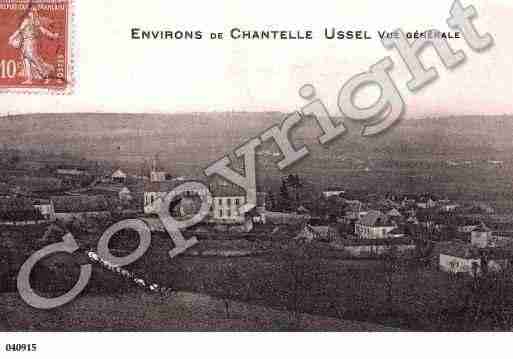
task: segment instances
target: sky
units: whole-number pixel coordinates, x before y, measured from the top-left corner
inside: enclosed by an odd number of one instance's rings
[[[444,31],[450,31],[446,23],[452,1],[442,0],[415,2],[407,0],[370,1],[320,0],[309,2],[265,0],[253,1],[201,1],[173,2],[166,0],[129,1],[125,0],[76,1],[73,31],[75,60],[74,75],[76,81],[73,96],[0,94],[0,114],[90,112],[157,113],[225,111],[295,111],[306,103],[297,93],[303,84],[314,84],[319,97],[334,115],[338,115],[337,98],[340,88],[349,79],[387,56],[395,62],[391,75],[406,104],[406,116],[414,117],[471,114],[513,114],[513,46],[512,35],[513,3],[506,0],[462,0],[463,6],[474,5],[479,15],[474,23],[480,34],[491,33],[495,45],[482,53],[474,53],[463,40],[450,40],[454,50],[463,50],[467,58],[465,63],[451,70],[445,69],[431,48],[422,55],[426,64],[436,66],[440,78],[416,93],[411,93],[405,85],[410,76],[398,53],[384,48],[377,35],[378,30],[390,31],[400,28],[406,31],[424,30],[434,28]],[[313,30],[316,39],[305,41],[240,41],[227,38],[223,40],[130,40],[130,32],[133,27],[151,30],[199,30],[205,32],[227,32],[234,27],[245,29]],[[366,30],[373,36],[373,40],[326,40],[321,37],[324,27],[345,30]],[[362,104],[372,104],[379,92],[371,88],[356,99]]]

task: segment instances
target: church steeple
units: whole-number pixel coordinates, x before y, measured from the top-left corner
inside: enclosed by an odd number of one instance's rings
[[[156,154],[152,161],[150,176],[151,183],[152,182],[162,182],[166,180],[167,175],[165,171],[163,171],[159,170],[158,154]]]

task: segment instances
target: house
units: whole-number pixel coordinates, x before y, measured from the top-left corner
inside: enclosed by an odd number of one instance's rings
[[[359,237],[365,239],[382,239],[387,238],[389,232],[391,232],[396,226],[385,214],[380,211],[371,210],[359,220],[355,223],[355,234]]]
[[[406,220],[406,224],[407,223],[411,225],[419,225],[420,223],[416,216],[414,215],[409,216]]]
[[[252,205],[248,203],[243,206],[242,206],[240,210],[245,216],[246,221],[251,221],[252,224],[266,224],[265,209],[263,210],[258,207]]]
[[[473,214],[480,215],[478,214],[488,215],[493,214],[495,211],[491,206],[485,203],[480,202],[476,202],[469,206],[464,209],[464,211],[468,214]]]
[[[401,200],[400,206],[404,208],[416,208],[416,199],[415,199],[410,196],[405,196],[402,201]]]
[[[446,212],[453,212],[458,208],[461,206],[457,203],[453,201],[446,199],[443,200],[439,200],[438,203],[438,205],[441,211]]]
[[[143,198],[144,214],[157,214],[160,212],[161,206],[167,195],[173,190],[177,187],[188,182],[189,181],[176,179],[170,179],[172,180],[156,181],[158,182],[150,181],[146,181],[143,186]],[[189,197],[193,196],[193,193],[184,193],[182,197]],[[202,197],[205,194],[199,193]],[[179,198],[173,199],[178,201]]]
[[[166,172],[164,171],[151,171],[150,176],[150,181],[153,182],[163,182],[167,180],[169,178]]]
[[[384,211],[382,212],[387,212],[396,209],[400,207],[399,203],[389,198],[379,199],[374,205],[374,208],[377,209]]]
[[[237,222],[242,223],[245,219],[243,207],[246,203],[246,196],[245,192],[242,188],[226,183],[218,186],[210,186],[210,192],[213,200],[207,221],[212,222]],[[163,202],[168,193],[177,187],[188,182],[186,179],[174,179],[170,180],[150,181],[144,184],[144,214],[159,214]],[[182,202],[179,206],[179,211],[191,212],[183,206],[191,207],[190,203]],[[184,198],[193,196],[194,194],[184,194]],[[265,204],[260,203],[260,207],[265,208]],[[201,193],[197,195],[204,196]]]
[[[358,212],[367,211],[368,208],[367,207],[364,203],[358,200],[345,200],[346,210],[352,212]]]
[[[469,218],[460,218],[460,216],[457,220],[457,231],[460,233],[470,233],[476,229],[481,225],[481,221],[475,219]]]
[[[310,212],[307,208],[301,205],[302,206],[300,206],[296,209],[296,213],[301,214],[309,214]]]
[[[228,224],[233,223],[243,223],[245,220],[245,213],[255,208],[260,213],[265,212],[265,194],[261,193],[257,193],[257,201],[256,205],[246,203],[246,193],[242,188],[226,182],[220,184],[211,184],[209,190],[212,197],[212,203],[207,220],[207,222]],[[150,181],[144,183],[144,214],[159,214],[162,203],[167,194],[177,187],[188,182],[185,178],[159,181]],[[193,206],[188,201],[177,202],[178,210],[177,214],[190,211],[187,207],[191,207],[198,208],[197,204]],[[202,193],[191,193],[183,195],[183,198],[191,197],[196,194],[200,196],[207,195]]]
[[[447,243],[440,248],[439,261],[439,266],[442,271],[453,273],[466,273],[470,274],[477,273],[481,261],[480,260],[479,253],[475,247],[460,243]]]
[[[75,219],[83,220],[88,218],[109,217],[112,203],[105,198],[107,197],[99,195],[97,196],[75,195],[77,196],[55,196],[51,197],[51,201],[53,204],[56,219],[64,221],[71,221]]]
[[[181,197],[179,201],[172,209],[171,215],[176,218],[180,218],[180,220],[188,219],[194,217],[199,211],[201,207],[201,201],[199,197],[196,197],[187,195],[182,197]]]
[[[426,209],[436,207],[437,203],[436,201],[429,197],[422,197],[416,204],[418,208]]]
[[[245,212],[253,208],[243,207],[246,203],[246,192],[241,188],[234,185],[224,183],[223,185],[211,186],[210,190],[213,198],[213,203],[209,215],[209,221],[214,222],[237,222],[242,223],[245,219]]]
[[[245,218],[246,222],[250,221],[252,225],[257,224],[266,224],[266,197],[267,197],[266,193],[261,192],[257,192],[256,200],[257,200],[256,205],[248,202],[240,207],[239,206],[239,211]]]
[[[359,220],[368,213],[368,209],[367,205],[362,202],[358,200],[347,200],[343,203],[345,203],[345,214],[343,220],[343,222],[350,224],[354,224],[355,222]]]
[[[494,238],[493,238],[491,229],[490,229],[483,223],[482,223],[471,232],[471,244],[476,247],[483,248],[494,246],[495,244]]]
[[[386,214],[390,219],[400,221],[398,220],[402,220],[403,217],[402,214],[395,208],[393,208],[386,213]]]
[[[54,220],[55,218],[55,213],[53,204],[50,200],[46,199],[33,199],[32,202],[33,207],[37,209],[45,219],[50,220]]]
[[[167,194],[180,184],[175,181],[172,180],[168,181],[152,181],[144,183],[144,196],[143,200],[144,204],[144,214],[158,214],[160,211],[161,205]]]
[[[499,232],[493,231],[487,226],[483,222],[476,229],[471,232],[471,244],[476,247],[481,248],[505,248],[509,247],[513,245],[513,233],[509,232]]]
[[[454,242],[440,244],[439,264],[440,270],[450,273],[462,273],[469,274],[473,276],[480,274],[484,269],[488,271],[495,271],[500,270],[508,266],[512,253],[511,249],[500,248],[502,249],[492,248],[485,249],[479,248],[469,244]]]
[[[125,186],[118,192],[118,196],[120,200],[125,201],[131,201],[133,198],[132,194],[129,188]]]
[[[314,226],[307,224],[305,225],[298,235],[294,239],[302,239],[310,242],[314,240],[318,241],[329,242],[340,239],[339,233],[336,229],[329,226]]]
[[[327,199],[328,198],[334,196],[339,196],[345,193],[346,192],[342,189],[337,187],[330,187],[332,188],[328,188],[322,192],[323,197]]]
[[[125,182],[127,178],[127,174],[120,169],[118,169],[111,175],[111,179],[116,182],[123,183]]]

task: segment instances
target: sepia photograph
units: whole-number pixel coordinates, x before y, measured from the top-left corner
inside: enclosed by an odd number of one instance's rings
[[[97,348],[123,348],[132,358],[133,333],[152,347],[151,354],[162,355],[172,349],[155,344],[205,332],[247,345],[283,340],[281,344],[260,345],[250,356],[273,355],[259,350],[285,349],[287,341],[324,349],[316,355],[334,355],[307,333],[319,333],[339,344],[374,342],[377,356],[383,340],[387,356],[408,337],[423,343],[445,333],[461,333],[462,344],[472,355],[472,339],[513,331],[513,78],[511,28],[513,5],[505,1],[464,0],[425,2],[327,1],[309,5],[289,2],[193,2],[182,5],[159,1],[0,0],[0,342],[2,355],[25,352],[46,357],[79,351],[87,335],[108,334]],[[219,342],[201,355],[223,355]],[[311,357],[317,353],[306,349],[297,356]],[[447,342],[431,349],[445,352]],[[454,342],[448,355],[456,355]]]

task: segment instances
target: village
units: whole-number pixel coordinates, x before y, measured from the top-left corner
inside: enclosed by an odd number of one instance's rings
[[[301,257],[306,263],[313,257],[305,252],[314,251],[325,259],[368,265],[385,279],[394,274],[397,263],[406,263],[405,267],[426,268],[438,278],[449,281],[459,278],[468,284],[490,273],[506,273],[513,257],[513,231],[509,232],[508,219],[483,202],[470,202],[441,197],[434,193],[375,193],[351,191],[342,187],[328,187],[317,193],[299,174],[283,175],[280,188],[257,191],[257,203],[247,203],[245,191],[220,178],[208,182],[213,201],[208,215],[203,221],[188,229],[186,237],[196,236],[200,242],[185,252],[184,258],[199,258],[214,262],[219,258],[237,258],[261,260],[262,256],[274,256],[278,251],[287,258],[301,248]],[[171,242],[158,217],[164,197],[178,185],[197,179],[172,176],[165,171],[155,156],[147,173],[131,173],[121,168],[99,168],[98,164],[74,165],[45,164],[20,160],[8,162],[0,180],[0,226],[3,232],[0,247],[5,254],[0,260],[1,291],[12,291],[19,266],[34,251],[45,245],[61,241],[64,233],[72,233],[85,253],[93,248],[104,230],[121,219],[136,218],[145,221],[163,244]],[[198,195],[187,193],[171,204],[170,212],[178,221],[196,215],[200,204]],[[129,254],[135,240],[126,233],[118,233],[115,246],[118,253]],[[47,261],[47,266],[58,273],[63,272],[54,259]],[[149,260],[135,267],[144,272],[151,272]],[[116,287],[122,279],[110,278],[110,285]],[[241,274],[232,268],[228,276],[238,278]],[[387,287],[386,282],[377,284]]]
[[[441,198],[429,193],[411,194],[389,193],[381,196],[371,193],[351,193],[342,187],[327,188],[315,195],[298,175],[283,176],[280,190],[257,192],[257,204],[246,203],[245,191],[221,179],[208,184],[213,198],[213,204],[206,219],[194,229],[198,233],[209,233],[220,238],[248,237],[253,233],[278,237],[284,233],[298,240],[327,242],[335,249],[345,251],[355,257],[377,257],[393,249],[405,254],[418,253],[419,247],[432,249],[434,243],[440,251],[438,264],[443,271],[475,275],[486,264],[491,270],[505,266],[513,248],[513,232],[491,228],[497,217],[492,207],[482,202],[462,204],[455,199]],[[0,183],[0,225],[14,227],[60,223],[86,232],[89,227],[94,233],[96,223],[103,221],[107,223],[118,217],[151,218],[157,216],[163,199],[172,189],[190,180],[183,177],[173,177],[160,168],[156,157],[147,176],[129,175],[120,168],[100,177],[89,169],[77,167],[56,167],[51,174],[39,174],[32,177],[15,170]],[[199,208],[196,197],[189,195],[176,202],[171,214],[179,219],[194,215]],[[299,230],[295,235],[288,226]]]

